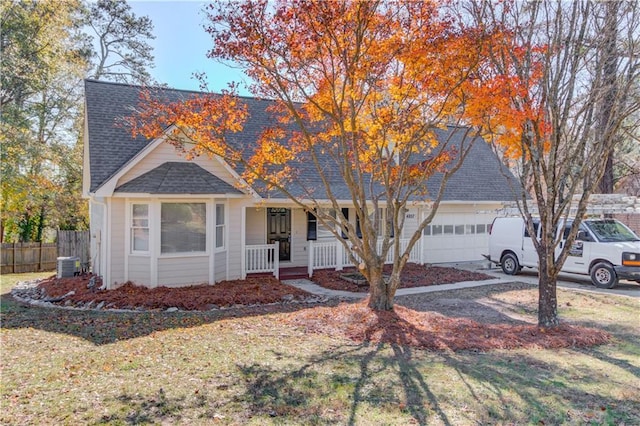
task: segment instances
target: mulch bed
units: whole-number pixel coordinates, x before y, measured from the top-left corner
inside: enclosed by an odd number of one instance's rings
[[[268,304],[281,302],[304,301],[314,297],[301,290],[284,284],[272,277],[251,278],[244,280],[222,282],[213,286],[203,285],[176,288],[160,287],[151,289],[135,285],[129,282],[114,290],[98,290],[101,281],[96,278],[92,287],[88,288],[91,276],[58,279],[54,276],[38,283],[38,289],[49,298],[59,298],[67,294],[58,304],[79,305],[90,303],[93,308],[102,302],[103,308],[157,310],[163,310],[172,307],[182,310],[209,310],[216,307],[235,307],[240,312],[246,307],[253,305],[263,306],[263,314],[278,313],[278,322],[283,325],[299,327],[310,333],[319,333],[347,338],[359,343],[383,343],[441,351],[457,351],[466,350],[487,351],[497,349],[582,347],[607,343],[612,338],[609,334],[600,330],[563,324],[554,329],[543,329],[531,324],[485,323],[466,318],[451,317],[432,311],[417,311],[396,304],[393,311],[373,311],[367,306],[368,300],[352,303],[339,303],[333,301],[320,306],[287,312]]]
[[[468,350],[486,351],[497,349],[587,347],[606,343],[612,338],[609,334],[600,330],[563,324],[557,328],[549,329],[540,328],[535,325],[486,324],[463,318],[452,318],[433,312],[420,312],[397,305],[393,311],[374,311],[367,307],[368,299],[354,304],[342,304],[332,307],[317,307],[288,314],[284,323],[303,328],[308,332],[326,334],[333,336],[343,336],[356,342],[385,343],[440,351],[445,350],[455,351]]]
[[[496,278],[486,274],[449,267],[431,266],[408,263],[403,269],[401,273],[401,283],[399,288],[406,288],[447,284],[466,281],[478,281],[492,279]],[[342,271],[328,270],[320,270],[314,271],[312,280],[317,284],[328,289],[367,293],[370,290],[368,285],[359,285],[355,283],[344,280],[340,275],[357,273],[356,268],[346,268]],[[385,265],[383,273],[390,274],[392,269],[392,265]]]
[[[219,282],[215,286],[207,285],[198,285],[174,288],[164,287],[148,288],[128,282],[113,290],[98,290],[102,281],[98,278],[92,288],[88,288],[91,276],[64,278],[59,279],[53,276],[39,283],[38,287],[44,290],[49,298],[58,298],[74,290],[75,294],[64,297],[60,304],[73,304],[94,302],[93,307],[104,301],[104,308],[121,309],[165,309],[173,307],[183,310],[209,310],[216,307],[228,307],[238,305],[268,304],[285,301],[300,301],[314,296],[306,292],[294,287],[284,284],[273,277],[249,278],[245,280],[227,281]]]

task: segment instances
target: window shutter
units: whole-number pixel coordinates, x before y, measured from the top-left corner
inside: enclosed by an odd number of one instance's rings
[[[349,221],[349,209],[347,208],[342,208],[341,210],[343,215],[347,222]],[[347,235],[343,232],[341,232],[341,235],[343,239],[347,239]]]
[[[307,212],[307,241],[311,240],[316,241],[317,239],[317,219],[313,213],[311,212]]]
[[[356,234],[358,238],[362,238],[362,234],[360,225],[360,221],[358,216],[356,216]]]

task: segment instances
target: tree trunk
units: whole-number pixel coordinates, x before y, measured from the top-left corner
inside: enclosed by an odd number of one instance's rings
[[[599,192],[603,194],[613,194],[614,184],[613,159],[613,153],[611,150],[607,155],[605,166],[605,170],[601,180],[599,184]]]
[[[557,273],[552,273],[553,266],[548,264],[548,262],[553,262],[553,256],[548,260],[540,256],[539,281],[538,321],[538,326],[547,328],[554,327],[559,325],[559,321],[557,305]]]
[[[44,205],[43,204],[40,208],[39,218],[38,220],[36,236],[36,241],[41,242],[42,240],[43,233],[44,229],[45,209]]]
[[[596,138],[603,140],[614,138],[609,133],[613,132],[612,128],[613,124],[611,119],[612,109],[618,94],[618,58],[617,41],[618,30],[617,26],[620,3],[616,1],[612,1],[606,4],[606,12],[604,34],[602,34],[602,52],[604,59],[603,79],[606,85],[598,110],[598,119],[596,131]],[[603,159],[605,163],[605,169],[598,188],[600,193],[609,194],[613,193],[614,185],[614,172],[613,167],[614,143],[611,147],[607,150]]]
[[[384,279],[382,268],[371,268],[368,272],[369,276],[368,279],[370,287],[370,296],[368,305],[370,309],[381,311],[388,311],[393,310],[393,301],[395,292],[389,282]]]

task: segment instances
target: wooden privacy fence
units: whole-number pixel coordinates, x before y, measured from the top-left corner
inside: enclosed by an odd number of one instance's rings
[[[0,272],[3,274],[32,272],[52,270],[56,269],[57,248],[55,243],[29,242],[31,243],[2,243],[1,262],[1,268]]]
[[[57,257],[65,257],[74,256],[79,257],[83,268],[87,268],[90,261],[90,240],[89,231],[57,231],[57,243],[43,243],[39,242],[23,243],[3,243],[1,246],[1,268],[0,273],[4,274],[33,272],[42,271],[52,271],[56,269]]]
[[[90,236],[89,231],[57,231],[57,257],[68,257],[72,256],[79,257],[83,269],[88,267],[90,260]]]

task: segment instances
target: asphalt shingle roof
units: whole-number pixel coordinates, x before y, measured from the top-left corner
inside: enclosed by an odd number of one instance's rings
[[[120,170],[130,159],[152,141],[139,137],[134,139],[127,128],[119,124],[121,119],[132,114],[140,99],[141,87],[117,83],[86,80],[85,87],[87,123],[89,139],[90,191],[94,191]],[[511,176],[486,142],[477,140],[464,164],[449,181],[442,201],[513,201],[514,195],[505,175]],[[263,130],[274,122],[267,108],[271,101],[245,97],[241,99],[248,105],[249,117],[242,131],[229,136],[228,141],[237,146],[252,148]],[[312,162],[300,157],[296,165],[301,185],[291,185],[293,195],[302,197],[306,195],[302,187],[315,188],[314,197],[319,199],[326,198],[323,185]],[[351,199],[350,193],[331,158],[327,156],[323,159],[323,168],[329,171],[332,192],[339,199]],[[136,192],[152,185],[164,170],[162,165],[150,173],[142,181],[143,176],[121,186],[118,191]],[[451,144],[459,146],[466,133],[464,128],[450,127],[445,130],[436,130],[439,141],[449,140]],[[164,185],[162,190],[193,193],[192,188],[182,188],[181,185],[190,185],[186,173],[193,169],[185,170],[180,166],[174,171],[181,176],[181,181]],[[161,89],[162,95],[170,102],[199,94],[196,92],[168,89]],[[258,184],[255,189],[263,196],[273,198],[286,198],[282,193],[262,191]],[[436,175],[429,180],[430,193],[435,194],[440,177]]]
[[[195,163],[179,162],[167,162],[154,169],[126,183],[115,189],[115,192],[161,194],[242,194],[242,192],[210,173]]]

